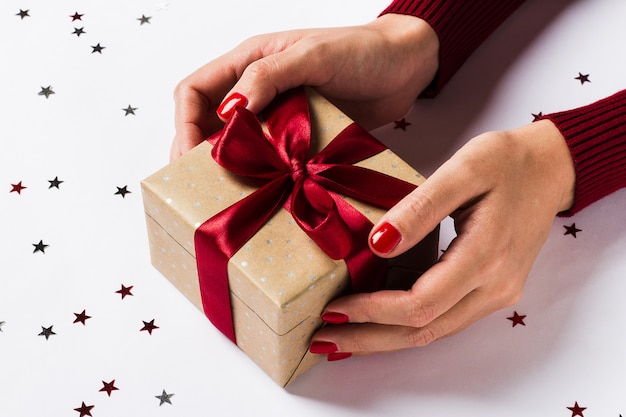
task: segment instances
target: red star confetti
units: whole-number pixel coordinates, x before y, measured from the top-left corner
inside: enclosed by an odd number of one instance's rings
[[[586,408],[587,407],[580,407],[576,401],[575,404],[573,407],[566,407],[572,412],[571,417],[580,416],[580,417],[584,417],[583,412]]]
[[[582,86],[585,82],[591,82],[589,79],[589,74],[582,75],[584,74],[580,73],[580,71],[578,77],[575,77],[575,79],[579,80]]]
[[[109,382],[102,381],[103,387],[98,391],[101,392],[106,392],[110,398],[112,391],[118,390],[118,388],[113,384],[115,384],[115,380],[113,380]]]
[[[86,310],[84,310],[80,313],[73,313],[76,317],[73,323],[79,323],[79,322],[85,325],[86,320],[91,318],[91,316],[89,316],[86,314]]]
[[[21,194],[21,192],[22,190],[27,188],[27,187],[22,185],[22,181],[21,181],[16,184],[11,184],[12,188],[10,192],[9,193],[15,192],[19,194]]]
[[[94,407],[94,405],[89,405],[88,407],[83,401],[81,405],[79,408],[75,408],[74,410],[80,413],[80,417],[88,416],[92,416],[91,411]]]
[[[566,230],[564,233],[564,235],[571,235],[575,238],[577,237],[577,233],[582,231],[582,229],[577,229],[575,223],[571,223],[573,224],[569,226],[563,226]]]
[[[77,12],[73,13],[75,14],[68,16],[72,18],[72,21],[79,20],[83,21],[82,20],[82,16],[84,16],[84,14],[80,14]]]
[[[406,118],[403,118],[397,121],[394,121],[394,129],[401,129],[406,132],[406,128],[411,125],[411,123],[406,121]]]
[[[520,315],[515,310],[513,316],[509,317],[507,317],[507,319],[512,321],[512,327],[514,327],[519,324],[525,326],[524,320],[526,317],[526,315]]]
[[[117,291],[114,292],[120,294],[121,294],[121,298],[123,299],[127,296],[133,296],[133,294],[131,292],[133,286],[131,286],[127,287],[122,284],[121,285],[121,289]]]
[[[141,331],[146,331],[151,335],[153,330],[160,328],[154,324],[154,323],[155,320],[153,318],[150,322],[142,321],[144,325],[140,330]]]

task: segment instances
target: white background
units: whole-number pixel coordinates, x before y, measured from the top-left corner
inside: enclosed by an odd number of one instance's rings
[[[386,0],[295,1],[86,1],[2,0],[0,12],[0,323],[0,416],[77,416],[82,402],[93,406],[92,416],[190,416],[194,415],[317,416],[570,416],[575,402],[585,408],[584,417],[626,415],[625,351],[626,223],[623,219],[626,191],[616,193],[569,219],[556,218],[550,236],[530,275],[525,294],[517,305],[491,315],[460,334],[419,349],[320,364],[285,389],[279,388],[247,357],[210,326],[207,319],[150,266],[139,181],[166,163],[173,132],[173,90],[178,80],[253,34],[293,28],[359,24],[371,20],[388,4]],[[387,125],[374,133],[424,174],[428,174],[472,136],[487,130],[512,128],[532,121],[532,113],[560,111],[591,102],[625,88],[626,57],[624,53],[626,4],[621,0],[528,1],[481,47],[435,100],[420,100],[406,118],[411,124],[405,132]],[[515,312],[526,315],[525,326],[514,326],[507,318]],[[453,238],[449,221],[444,223],[441,249]],[[575,223],[580,230],[576,238],[564,234],[564,225]],[[151,335],[138,329],[153,318],[158,327]],[[117,388],[110,397],[98,390],[113,379]],[[85,326],[72,320],[84,309],[90,317]],[[162,390],[173,394],[170,404],[158,405]],[[132,295],[123,299],[114,291],[132,285]],[[43,253],[32,253],[39,239],[49,245]],[[48,339],[38,335],[44,326],[57,333]],[[47,98],[37,94],[47,85],[56,93]],[[574,80],[578,73],[589,74],[590,84]],[[58,189],[47,188],[56,175],[63,182]],[[114,192],[125,185],[132,192],[124,198]],[[10,191],[20,180],[26,188],[19,194]],[[123,107],[136,107],[135,115],[126,116]],[[104,46],[103,54],[92,53],[92,45]],[[151,16],[149,24],[139,25],[141,15]],[[81,21],[72,21],[73,12],[84,14]],[[71,32],[83,26],[85,33],[79,37]],[[15,16],[21,10],[29,9],[29,17]]]

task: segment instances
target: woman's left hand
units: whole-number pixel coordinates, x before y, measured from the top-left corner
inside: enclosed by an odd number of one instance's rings
[[[573,203],[575,175],[572,159],[562,135],[550,121],[542,120],[515,130],[485,133],[471,140],[433,174],[427,181],[385,214],[370,234],[370,248],[381,257],[394,257],[404,252],[422,239],[449,214],[454,220],[457,236],[436,264],[420,277],[410,290],[349,295],[332,301],[324,310],[323,320],[336,324],[325,326],[314,335],[310,349],[313,353],[328,354],[328,360],[342,359],[353,354],[366,354],[426,345],[436,340],[456,333],[488,314],[518,302],[530,269],[549,233],[556,214],[571,207]]]

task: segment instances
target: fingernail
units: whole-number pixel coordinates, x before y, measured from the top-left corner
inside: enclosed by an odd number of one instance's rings
[[[337,345],[331,342],[319,341],[315,341],[311,343],[311,344],[309,349],[311,353],[318,354],[330,354],[336,352],[338,349]]]
[[[241,93],[235,92],[225,99],[220,105],[217,110],[217,114],[221,117],[225,119],[229,119],[232,115],[236,107],[245,107],[248,103],[248,99],[243,95]]]
[[[332,324],[341,324],[345,323],[349,321],[349,317],[346,315],[342,313],[332,312],[327,312],[322,315],[321,318],[324,322]]]
[[[336,361],[348,358],[352,356],[352,352],[337,352],[333,353],[329,353],[327,357],[327,361]]]
[[[395,248],[402,238],[401,234],[394,226],[387,222],[383,222],[371,236],[370,243],[372,248],[378,252],[385,254],[388,253]]]

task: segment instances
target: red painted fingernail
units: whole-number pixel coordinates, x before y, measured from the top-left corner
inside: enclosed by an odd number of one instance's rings
[[[335,352],[339,349],[335,343],[322,341],[316,341],[312,342],[309,349],[311,353],[318,354],[330,354]]]
[[[337,353],[332,353],[328,354],[327,359],[327,361],[336,361],[348,358],[352,356],[352,352],[335,352]]]
[[[229,119],[232,115],[236,107],[245,107],[248,103],[248,99],[243,95],[241,93],[235,92],[225,99],[220,105],[217,110],[217,114],[221,117],[225,119]]]
[[[327,312],[322,315],[321,318],[324,322],[332,324],[341,324],[345,323],[349,321],[349,317],[346,315],[342,313],[332,312]]]
[[[402,238],[401,234],[394,226],[387,222],[383,222],[371,236],[370,241],[371,247],[378,252],[385,254],[388,253],[395,248]]]

